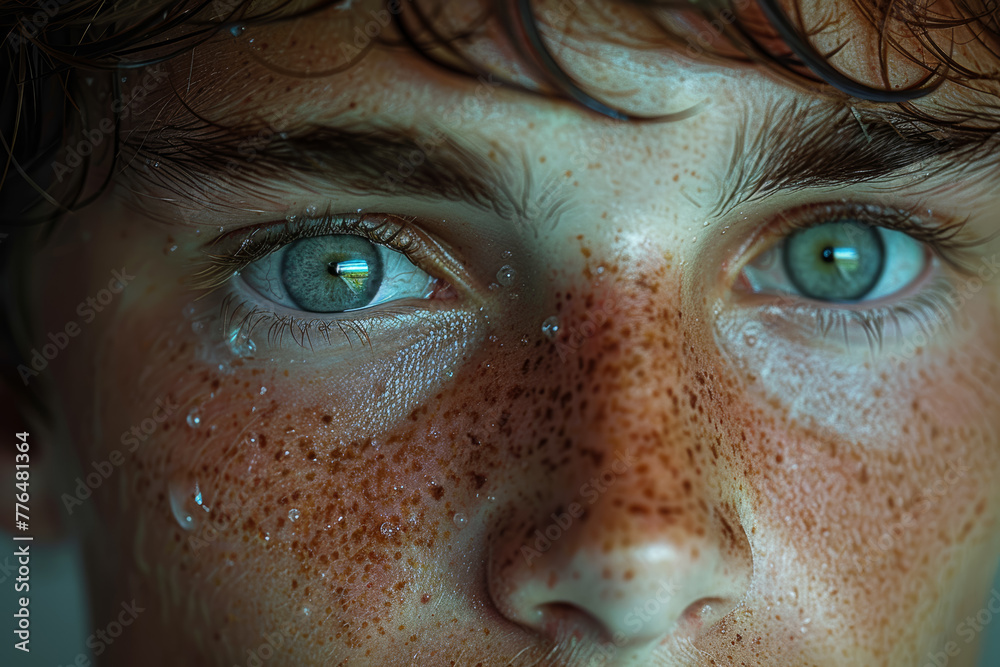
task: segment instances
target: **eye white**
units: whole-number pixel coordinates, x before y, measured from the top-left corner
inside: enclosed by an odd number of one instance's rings
[[[383,279],[374,297],[364,307],[351,309],[356,311],[395,300],[410,298],[426,298],[433,292],[434,278],[417,267],[402,253],[381,245],[373,244],[383,263]],[[281,270],[284,254],[293,243],[289,243],[273,251],[266,256],[246,266],[240,273],[242,280],[251,288],[262,296],[280,305],[293,310],[301,310],[289,294]],[[328,312],[351,312],[332,310]]]
[[[888,297],[907,288],[923,275],[929,260],[929,254],[924,244],[905,233],[881,227],[875,227],[882,240],[884,251],[884,267],[878,280],[869,292],[856,301],[862,303]],[[787,274],[782,257],[783,246],[787,237],[763,252],[744,269],[743,275],[753,293],[766,293],[789,294],[800,296]]]

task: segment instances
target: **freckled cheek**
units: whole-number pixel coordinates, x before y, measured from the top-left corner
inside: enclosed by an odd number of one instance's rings
[[[416,564],[432,557],[463,528],[462,517],[477,479],[451,463],[456,436],[443,414],[459,400],[455,391],[429,401],[435,408],[412,411],[433,388],[432,384],[392,384],[402,376],[395,364],[409,362],[412,376],[435,377],[416,356],[405,362],[393,357],[331,377],[330,368],[317,364],[290,364],[250,359],[206,359],[204,340],[179,314],[165,329],[163,312],[183,312],[185,301],[176,298],[151,309],[121,313],[98,353],[106,364],[100,405],[101,443],[125,454],[122,478],[129,516],[123,521],[118,486],[100,489],[98,502],[109,525],[119,524],[122,549],[146,564],[183,565],[184,576],[196,580],[215,572],[237,573],[248,568],[284,573],[266,585],[277,594],[296,597],[304,606],[324,600],[345,615],[373,605],[387,596],[410,602],[417,585]],[[164,418],[146,431],[141,424],[151,416]],[[458,359],[454,352],[432,359]],[[285,576],[293,564],[297,575]]]

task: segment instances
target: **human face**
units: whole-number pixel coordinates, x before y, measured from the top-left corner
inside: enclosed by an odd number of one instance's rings
[[[911,220],[908,233],[968,219],[957,240],[983,240],[998,226],[995,172],[922,171],[857,184],[822,178],[832,153],[779,179],[774,162],[821,141],[808,133],[844,120],[816,93],[794,89],[760,71],[574,44],[561,55],[584,80],[610,86],[640,111],[696,108],[689,117],[665,123],[621,123],[485,80],[448,75],[406,51],[375,48],[345,72],[304,79],[287,72],[331,68],[374,7],[360,6],[219,39],[165,65],[165,77],[132,76],[125,89],[147,88],[126,126],[153,157],[140,152],[105,197],[62,224],[33,265],[45,332],[79,321],[81,331],[52,364],[51,372],[85,476],[108,460],[113,468],[89,498],[63,502],[75,518],[94,511],[99,522],[89,550],[95,620],[135,599],[143,615],[107,649],[108,664],[471,665],[923,665],[935,655],[973,665],[981,630],[963,620],[981,610],[998,556],[1000,381],[1000,282],[994,241],[961,249],[942,235],[927,243],[874,230]],[[428,277],[384,254],[400,289],[380,304],[359,312],[303,313],[301,303],[347,303],[358,295],[343,256],[323,266],[347,227],[356,255],[365,229],[409,257]],[[846,236],[838,251],[870,258],[876,245],[897,285],[871,301],[794,293],[805,285],[850,283],[852,259],[781,251],[795,227],[827,223]],[[175,95],[212,121],[249,128],[230,133],[232,168],[183,179],[179,163],[212,171],[190,137],[200,130]],[[281,230],[313,240],[287,265],[266,254]],[[881,141],[888,135],[859,115],[840,129]],[[481,54],[514,72],[503,48]],[[878,160],[854,143],[858,165]]]

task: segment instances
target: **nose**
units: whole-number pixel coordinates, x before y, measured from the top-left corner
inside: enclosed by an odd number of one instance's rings
[[[535,405],[511,412],[522,417],[511,424],[512,444],[534,453],[534,460],[523,462],[519,499],[497,529],[490,553],[488,584],[495,607],[510,620],[555,642],[571,637],[635,651],[644,645],[654,647],[670,639],[697,641],[746,597],[752,574],[752,555],[741,511],[743,501],[730,457],[739,456],[738,405],[726,398],[724,383],[713,378],[713,361],[689,343],[688,320],[670,309],[667,289],[649,289],[656,277],[649,271],[638,279],[624,275],[598,295],[583,290],[566,297],[560,316],[560,336],[552,344],[556,351],[537,365]],[[611,311],[594,314],[600,303],[616,303]]]
[[[745,534],[733,545],[715,537],[736,532],[729,520],[704,509],[695,522],[690,512],[685,524],[669,531],[651,524],[633,531],[632,537],[615,543],[615,533],[622,530],[621,520],[614,517],[616,507],[622,507],[626,490],[615,498],[606,498],[608,511],[584,513],[579,502],[555,512],[512,550],[494,552],[503,562],[492,566],[491,593],[501,611],[510,619],[556,642],[569,634],[590,636],[591,641],[623,648],[654,644],[676,635],[692,639],[727,615],[745,595],[750,579],[750,564]]]

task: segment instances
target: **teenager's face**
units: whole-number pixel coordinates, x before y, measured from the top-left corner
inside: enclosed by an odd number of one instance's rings
[[[933,166],[865,185],[822,178],[843,153],[828,152],[779,178],[780,164],[821,141],[806,132],[878,133],[880,129],[757,72],[572,47],[561,55],[589,83],[644,112],[697,108],[689,118],[661,123],[616,123],[564,102],[445,72],[408,52],[375,49],[346,72],[303,79],[287,71],[330,69],[370,18],[363,6],[220,40],[168,64],[160,77],[131,74],[125,91],[145,90],[124,132],[161,124],[188,128],[143,136],[146,150],[174,145],[174,155],[133,159],[112,193],[62,225],[33,265],[44,332],[81,328],[42,375],[57,386],[83,470],[107,472],[88,499],[71,481],[62,499],[73,520],[96,512],[90,567],[96,624],[133,600],[145,610],[105,653],[123,664],[451,665],[923,665],[940,652],[953,664],[974,664],[986,595],[998,556],[1000,384],[1000,275],[995,242],[959,249],[957,241],[984,239],[999,224],[994,173],[930,176]],[[177,93],[209,121],[252,126],[234,133],[218,170],[193,142],[212,134],[171,101]],[[958,237],[927,232],[968,219]]]

